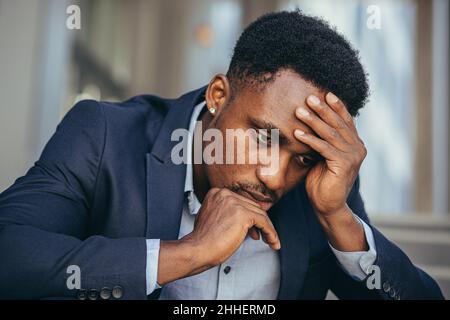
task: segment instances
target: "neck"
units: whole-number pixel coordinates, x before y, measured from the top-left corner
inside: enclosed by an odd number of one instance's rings
[[[210,188],[210,185],[207,177],[206,170],[206,164],[202,162],[201,164],[196,164],[191,158],[193,165],[193,178],[194,192],[198,200],[202,202]],[[209,112],[204,112],[200,115],[199,120],[202,124],[201,128],[202,128],[202,138],[204,133],[209,126],[213,118]],[[193,145],[194,151],[196,142],[194,138]],[[197,126],[196,125],[195,131],[201,129]],[[203,142],[201,148],[203,154]]]

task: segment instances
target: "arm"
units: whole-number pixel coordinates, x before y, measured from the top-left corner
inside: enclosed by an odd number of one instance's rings
[[[407,256],[394,244],[387,239],[375,228],[371,226],[367,215],[364,208],[364,204],[359,191],[359,179],[358,177],[347,202],[352,211],[371,228],[374,239],[376,250],[376,259],[374,264],[380,268],[380,279],[381,289],[368,289],[365,281],[358,281],[349,276],[346,272],[338,272],[331,289],[339,298],[356,299],[444,299],[441,291],[436,283],[430,276],[420,269],[414,266]],[[365,268],[363,261],[359,261],[360,265]]]
[[[367,152],[363,142],[359,136],[354,121],[344,104],[333,93],[327,93],[323,102],[318,97],[309,96],[306,101],[308,108],[302,107],[296,111],[297,118],[313,130],[315,134],[307,134],[300,130],[296,130],[294,134],[298,140],[308,145],[322,156],[324,160],[320,162],[309,171],[306,180],[306,189],[318,219],[332,247],[342,252],[363,252],[369,249],[363,224],[353,215],[355,214],[369,224],[359,192],[358,172]],[[442,294],[434,282],[429,276],[424,276],[422,271],[417,270],[402,251],[382,236],[375,228],[371,227],[368,231],[369,236],[372,232],[376,250],[376,258],[375,265],[380,268],[382,289],[377,289],[381,297],[410,299],[415,298],[441,298]],[[369,289],[364,290],[365,282],[360,282],[358,286],[362,289],[362,295],[358,298],[364,298]],[[360,264],[364,272],[368,273],[368,262],[361,259]],[[340,287],[344,294],[351,294],[352,290],[344,285]]]
[[[100,290],[105,287],[122,286],[124,299],[146,299],[148,293],[155,289],[157,283],[163,285],[174,280],[201,272],[227,259],[240,245],[249,231],[251,236],[260,237],[251,231],[254,227],[261,229],[265,241],[275,250],[280,246],[277,234],[267,214],[255,203],[226,189],[213,189],[208,192],[192,233],[177,241],[160,241],[156,239],[134,238],[111,239],[101,236],[89,236],[88,229],[92,204],[95,197],[98,172],[102,162],[103,150],[106,140],[107,125],[101,104],[93,101],[83,101],[73,107],[63,120],[46,146],[40,158],[24,177],[19,178],[12,186],[0,195],[0,298],[16,298],[75,297],[76,291],[67,289],[67,267],[77,265],[81,272],[81,288]]]
[[[75,296],[77,290],[68,290],[66,285],[68,265],[77,265],[81,269],[81,288],[99,290],[104,287],[121,286],[124,290],[124,298],[146,298],[145,285],[145,264],[146,250],[144,238],[110,239],[99,236],[88,236],[88,225],[91,204],[95,195],[96,178],[102,159],[106,133],[106,125],[102,107],[95,101],[84,101],[79,103],[67,114],[46,146],[40,158],[24,177],[19,178],[12,186],[0,195],[0,298],[40,298],[52,296]]]

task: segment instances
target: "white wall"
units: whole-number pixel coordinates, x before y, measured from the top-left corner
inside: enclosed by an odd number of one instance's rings
[[[45,144],[53,133],[62,115],[66,97],[67,83],[66,78],[68,73],[70,42],[74,32],[67,29],[65,24],[67,16],[66,9],[68,4],[68,0],[0,0],[0,126],[1,130],[0,139],[0,192],[12,184],[16,178],[23,175],[39,156]]]
[[[31,154],[32,136],[34,128],[32,121],[32,109],[35,92],[35,80],[38,44],[37,42],[39,30],[38,26],[39,8],[38,1],[20,0],[0,0],[0,126],[1,130],[0,139],[0,190],[6,189],[18,176],[23,174],[32,163]]]

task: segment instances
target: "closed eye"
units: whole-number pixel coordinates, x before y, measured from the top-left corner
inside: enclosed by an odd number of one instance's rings
[[[270,136],[267,132],[267,130],[263,130],[259,129],[258,131],[257,129],[257,138],[258,144],[269,145],[270,145],[271,141],[271,137]]]
[[[297,154],[296,159],[299,164],[300,165],[306,167],[310,167],[314,166],[318,161],[319,163],[319,159],[316,157],[304,155],[298,155]]]

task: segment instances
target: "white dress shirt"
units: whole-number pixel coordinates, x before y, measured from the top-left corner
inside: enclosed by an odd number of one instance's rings
[[[163,286],[159,299],[206,299],[210,300],[219,299],[255,299],[272,300],[277,298],[280,281],[280,264],[278,252],[272,249],[261,240],[254,240],[247,236],[236,252],[226,261],[222,264],[196,275],[176,280]],[[201,206],[194,192],[193,183],[193,168],[190,160],[192,155],[192,138],[194,133],[196,121],[205,105],[205,101],[196,106],[192,115],[189,127],[190,136],[187,147],[189,161],[186,170],[185,189],[185,201],[182,214],[178,239],[193,231],[195,217]],[[335,249],[330,245],[332,250],[344,271],[357,280],[363,280],[368,274],[368,269],[375,261],[377,256],[372,231],[369,226],[355,215],[358,220],[363,225],[367,242],[370,250],[362,252],[342,252]],[[160,239],[147,239],[146,286],[148,295],[161,286],[157,284],[158,263]]]

